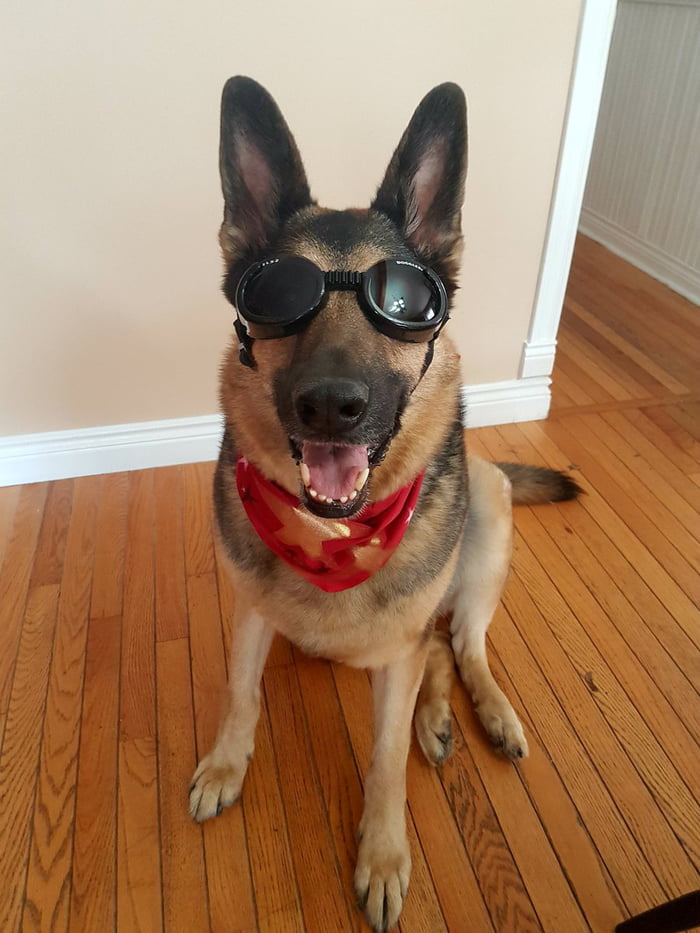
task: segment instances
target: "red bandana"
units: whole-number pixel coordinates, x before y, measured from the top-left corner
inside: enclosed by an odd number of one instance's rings
[[[357,519],[322,519],[302,508],[299,499],[264,477],[256,467],[239,454],[236,469],[236,478],[239,496],[251,523],[264,543],[300,575],[326,592],[339,592],[362,583],[385,565],[402,539],[413,514],[423,480],[423,472],[411,483],[382,501],[368,504]]]

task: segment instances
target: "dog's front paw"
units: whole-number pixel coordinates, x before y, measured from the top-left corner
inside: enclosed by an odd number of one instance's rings
[[[224,808],[232,805],[240,795],[247,764],[243,767],[227,762],[217,761],[217,753],[213,752],[203,758],[194,774],[190,787],[189,800],[189,813],[196,821],[200,822],[220,814]]]
[[[392,834],[382,825],[375,825],[370,829],[366,826],[360,843],[354,881],[358,904],[375,933],[384,933],[397,923],[408,887],[411,869],[410,850],[404,827],[397,840],[392,841]]]
[[[492,744],[501,752],[511,759],[520,759],[528,756],[528,745],[520,721],[507,700],[503,696],[478,705],[477,712]]]

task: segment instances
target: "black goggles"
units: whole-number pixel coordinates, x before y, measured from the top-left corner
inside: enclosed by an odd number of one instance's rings
[[[448,300],[444,285],[433,271],[413,261],[394,259],[380,261],[365,272],[339,271],[324,272],[308,259],[301,257],[284,257],[258,262],[246,270],[237,287],[235,303],[240,323],[249,339],[268,339],[289,336],[306,328],[323,306],[330,290],[351,290],[357,293],[360,306],[370,322],[376,329],[394,339],[417,343],[433,341],[448,319]]]

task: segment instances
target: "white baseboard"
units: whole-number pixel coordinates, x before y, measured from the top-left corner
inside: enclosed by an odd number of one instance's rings
[[[14,436],[0,438],[0,486],[37,482],[72,477],[157,467],[190,462],[198,462],[216,459],[222,431],[220,415],[205,416]]]
[[[527,340],[524,345],[521,359],[520,378],[541,377],[549,376],[553,373],[557,343],[556,339],[537,342]]]
[[[462,394],[465,410],[465,427],[472,428],[527,421],[543,420],[547,417],[551,401],[550,380],[547,376],[533,376],[528,378],[463,387]]]
[[[642,270],[696,304],[700,304],[700,272],[641,239],[600,215],[584,207],[581,213],[579,228],[582,233],[603,245],[611,251]]]
[[[222,420],[218,414],[205,416],[15,436],[0,438],[0,486],[40,482],[72,477],[159,467],[183,463],[216,460],[222,431]],[[463,394],[467,409],[466,426],[475,427],[546,418],[549,408],[549,378],[531,378],[464,387]]]

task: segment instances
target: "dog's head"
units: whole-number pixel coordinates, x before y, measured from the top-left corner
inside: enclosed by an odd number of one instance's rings
[[[225,263],[224,293],[238,309],[242,349],[230,352],[223,370],[222,402],[241,449],[269,476],[300,495],[307,509],[327,519],[355,515],[367,500],[374,470],[385,459],[403,460],[397,436],[422,396],[425,438],[432,434],[425,399],[428,385],[438,392],[441,379],[455,377],[454,351],[444,352],[445,338],[425,341],[408,328],[399,331],[368,306],[368,269],[424,268],[426,288],[436,287],[431,302],[450,301],[455,289],[462,240],[460,219],[466,168],[466,108],[463,94],[455,84],[443,84],[431,91],[419,105],[393,156],[370,210],[329,211],[318,207],[312,199],[296,144],[275,102],[263,88],[249,78],[239,77],[227,81],[222,97],[220,166],[225,205],[220,237]],[[275,305],[306,309],[310,312],[287,330],[244,328],[242,303],[257,304],[261,317],[285,317]],[[268,265],[255,268],[258,263],[274,264],[277,278],[267,283]],[[251,268],[258,293],[248,302]],[[330,272],[355,272],[355,277],[324,275]],[[289,263],[292,256],[308,263]]]

